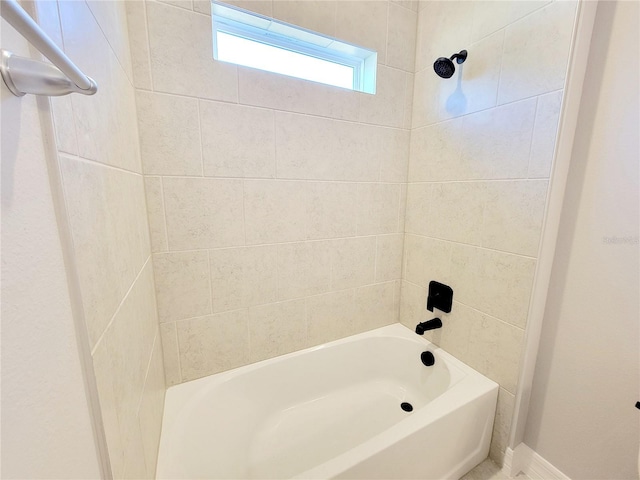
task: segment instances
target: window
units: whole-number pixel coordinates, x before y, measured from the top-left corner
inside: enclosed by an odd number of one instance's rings
[[[368,93],[375,93],[377,53],[373,51],[339,41],[335,39],[214,1],[212,5],[214,58],[218,60],[335,86]]]

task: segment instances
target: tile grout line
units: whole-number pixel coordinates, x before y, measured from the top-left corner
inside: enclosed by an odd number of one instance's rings
[[[224,315],[245,310],[250,311],[251,309],[294,302],[306,301],[311,298],[320,297],[329,294],[341,293],[362,288],[392,284],[402,280],[400,279],[396,279],[356,285],[345,288],[341,288],[336,290],[329,290],[302,296],[280,299],[280,298],[272,302],[253,304],[212,313],[207,313],[200,315],[177,319],[165,322],[161,322],[160,325],[174,323],[177,325],[178,323],[214,316]]]
[[[488,251],[497,253],[504,254],[529,260],[537,261],[537,257],[535,257],[508,251],[496,249],[480,245],[478,245],[452,240],[435,237],[412,232],[406,232],[405,235],[411,235],[441,242],[447,242],[458,245],[471,248],[475,248]]]
[[[133,78],[133,68],[131,64],[131,79],[127,72],[114,47],[111,43],[107,35],[87,1],[84,2],[107,45],[108,45],[108,48],[115,58],[117,63],[132,89],[135,89]],[[129,60],[133,60],[131,58],[130,42],[125,46],[129,52]],[[128,37],[128,19],[125,12],[125,17],[127,25],[127,39]]]
[[[199,145],[200,161],[201,173],[201,177],[205,177],[204,154],[203,144],[202,123],[202,117],[200,105],[200,100],[196,100],[197,111],[198,123]]]
[[[162,176],[160,176],[160,185],[161,201],[163,213],[163,219],[165,231],[165,236],[163,243],[167,243],[166,244],[167,251],[171,251],[169,243],[169,236],[166,207],[165,196],[164,180]],[[159,252],[153,252],[156,253],[161,253]]]
[[[529,152],[527,166],[527,178],[530,178],[531,170],[531,164],[533,149],[534,140],[536,128],[539,124],[539,120],[538,115],[540,107],[540,95],[536,99],[536,105],[534,113],[534,118],[533,125],[531,131],[531,137],[529,143]],[[556,133],[558,129],[558,126],[556,126]],[[556,142],[554,141],[554,147]],[[553,155],[552,160],[553,162]]]
[[[179,383],[183,383],[184,377],[182,371],[182,362],[181,355],[179,338],[178,333],[178,326],[177,321],[173,321],[174,327],[174,332],[176,344],[176,353],[177,355],[178,367]]]
[[[139,399],[135,415],[139,417],[145,390],[146,388],[150,370],[151,368],[151,362],[153,358],[156,344],[160,336],[159,325],[157,323],[158,327],[155,333],[150,352],[149,358],[147,362],[144,379],[142,383],[142,391],[140,399]]]
[[[207,248],[207,281],[208,285],[209,307],[209,315],[213,315],[214,311],[213,304],[213,287],[211,277],[212,279],[210,251]]]
[[[150,26],[149,18],[147,8],[147,0],[141,0],[142,2],[144,21],[145,29],[147,44],[147,57],[149,72],[149,77],[151,88],[151,92],[155,92],[155,86],[154,82],[152,65],[151,54],[150,30],[149,26]],[[142,90],[144,89],[138,88],[136,90]]]
[[[411,129],[416,130],[434,126],[443,123],[485,112],[516,104],[516,103],[523,102],[542,96],[558,92],[564,90],[564,86],[562,87],[538,93],[500,104],[499,102],[494,106],[481,109],[448,118],[440,119],[434,122],[428,123],[414,127]],[[416,73],[421,73],[423,70]]]
[[[384,232],[372,234],[357,234],[349,236],[331,237],[312,239],[306,239],[266,243],[261,243],[242,245],[234,245],[215,247],[210,247],[183,249],[171,249],[153,252],[153,254],[162,255],[178,253],[196,252],[206,250],[215,250],[215,251],[236,249],[284,245],[292,245],[306,243],[331,242],[335,240],[345,240],[357,238],[363,238],[380,236],[407,235],[430,239],[439,242],[446,242],[471,248],[476,248],[489,251],[513,256],[531,260],[537,260],[537,257],[522,254],[505,250],[497,249],[485,246],[472,244],[408,231],[402,232],[399,231],[395,232]]]
[[[117,166],[104,163],[97,160],[87,158],[82,156],[78,154],[72,154],[67,152],[59,151],[58,154],[65,156],[74,160],[89,164],[100,167],[111,169],[125,173],[143,177],[145,175],[141,172],[138,172],[126,169],[122,167]]]
[[[248,176],[244,177],[240,176],[235,177],[231,176],[205,176],[177,174],[167,174],[151,172],[152,173],[140,173],[108,165],[71,154],[60,152],[63,154],[72,157],[77,157],[82,160],[104,166],[113,168],[137,175],[143,175],[146,177],[157,177],[187,179],[195,179],[218,180],[235,181],[242,180],[260,182],[288,182],[309,183],[313,182],[318,183],[349,184],[396,185],[401,186],[407,183],[403,181],[389,181],[367,180],[344,180],[322,179],[290,178],[254,177]],[[534,180],[536,179],[519,178],[514,179],[497,179],[500,180]],[[411,182],[414,183],[443,183],[441,182]],[[467,180],[470,181],[490,181],[489,180],[478,180]]]
[[[271,111],[322,119],[330,121],[349,123],[366,126],[405,131],[410,129],[404,127],[404,121],[402,126],[398,126],[366,122],[359,120],[360,116],[356,115],[358,119],[354,120],[347,118],[339,118],[330,116],[305,112],[297,110],[270,107],[237,101],[238,102],[221,99],[205,98],[192,95],[154,90],[152,91],[138,87],[137,90],[154,93],[158,95],[165,95],[175,97],[196,99],[204,102],[219,103],[230,105],[234,105],[266,110],[271,110]],[[359,94],[358,99],[362,98],[362,92],[353,92]],[[398,70],[407,73],[412,73],[400,70]],[[384,65],[385,68],[391,68]]]
[[[151,258],[152,253],[150,253],[134,279],[120,301],[114,313],[107,324],[102,333],[91,350],[91,356],[93,357],[99,346],[102,342],[107,332],[111,327],[126,300],[128,299],[131,292],[145,269]]]

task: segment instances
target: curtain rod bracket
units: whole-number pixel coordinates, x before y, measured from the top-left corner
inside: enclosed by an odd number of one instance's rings
[[[83,73],[49,37],[15,0],[1,0],[0,15],[47,58],[52,64],[15,55],[5,50],[1,50],[0,72],[5,83],[11,92],[18,97],[27,93],[39,95],[59,96],[71,93],[81,93],[87,95],[94,95],[98,89],[95,81]]]
[[[1,50],[0,63],[0,73],[5,84],[12,93],[17,96],[22,96],[28,93],[37,95],[58,96],[74,93],[81,93],[87,95],[93,95],[97,90],[97,85],[89,76],[90,89],[81,89],[56,67],[52,64],[15,55],[5,50]]]

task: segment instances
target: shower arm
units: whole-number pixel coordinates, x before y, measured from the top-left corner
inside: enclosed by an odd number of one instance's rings
[[[457,64],[461,64],[466,60],[467,56],[467,50],[463,50],[458,53],[453,54],[450,58],[451,61],[455,60]]]

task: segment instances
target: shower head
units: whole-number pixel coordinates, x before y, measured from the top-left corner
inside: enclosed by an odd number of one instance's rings
[[[437,75],[443,78],[450,78],[455,71],[455,67],[453,61],[456,60],[456,63],[461,64],[466,60],[467,56],[467,50],[463,50],[458,53],[453,55],[449,58],[443,57],[438,58],[434,63],[433,67]]]

